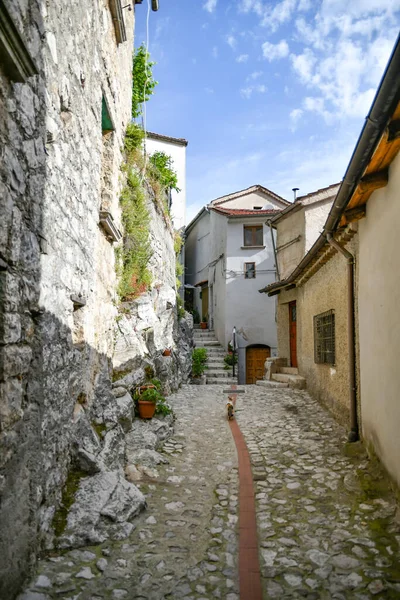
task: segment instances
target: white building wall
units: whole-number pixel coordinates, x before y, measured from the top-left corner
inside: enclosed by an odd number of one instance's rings
[[[223,342],[226,346],[232,337],[232,330],[234,326],[247,340],[247,345],[256,344],[265,344],[271,347],[271,356],[276,355],[277,343],[275,312],[275,297],[269,298],[264,294],[260,294],[258,290],[275,281],[275,263],[272,245],[268,227],[263,223],[265,249],[258,250],[253,248],[243,249],[243,224],[255,225],[254,218],[247,220],[230,219],[228,226],[226,277],[226,304],[225,333]],[[244,266],[245,262],[256,262],[256,277],[252,279],[244,279]],[[264,222],[262,218],[260,224]]]
[[[400,380],[399,360],[400,352],[400,321],[398,317],[398,309],[400,305],[399,250],[398,224],[400,223],[400,204],[399,200],[400,178],[400,153],[390,166],[388,186],[372,194],[367,205],[367,217],[359,221],[359,321],[361,400],[362,429],[365,440],[371,445],[395,480],[400,484],[400,404],[399,400]]]
[[[270,198],[265,194],[261,192],[254,192],[226,201],[220,204],[217,199],[211,203],[217,207],[235,209],[248,209],[252,210],[256,207],[264,207],[268,209],[284,208],[288,205],[282,202],[282,203],[272,197]]]
[[[211,210],[211,230],[210,243],[211,247],[210,258],[210,262],[213,263],[209,268],[209,284],[210,288],[209,297],[209,311],[212,317],[212,325],[215,331],[217,338],[221,344],[225,345],[226,300],[226,278],[225,274],[226,266],[227,223],[226,217]]]
[[[211,251],[210,234],[210,214],[205,210],[186,235],[185,250],[185,283],[193,286],[202,281],[208,279],[208,266],[210,262]],[[200,295],[201,288],[194,289],[194,305],[197,310],[202,318],[202,311]]]
[[[173,159],[173,169],[177,172],[179,192],[172,190],[171,195],[172,201],[171,214],[174,228],[178,230],[182,228],[186,222],[186,146],[180,143],[175,143],[163,140],[147,138],[146,143],[146,152],[150,155],[157,151],[163,151]]]

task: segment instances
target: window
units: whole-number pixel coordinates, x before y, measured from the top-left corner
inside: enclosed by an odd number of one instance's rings
[[[255,269],[255,263],[253,262],[249,263],[245,263],[244,265],[245,269],[244,270],[245,278],[250,279],[256,278],[254,277],[256,276]]]
[[[253,206],[253,210],[262,210],[262,206]]]
[[[263,246],[263,225],[258,225],[256,226],[244,226],[244,246]]]
[[[326,364],[335,365],[335,315],[333,309],[324,313],[314,316],[314,359],[316,364]]]

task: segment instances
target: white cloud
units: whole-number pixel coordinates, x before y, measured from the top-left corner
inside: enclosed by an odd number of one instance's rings
[[[249,55],[247,54],[241,54],[236,58],[236,62],[240,63],[244,63],[248,61]]]
[[[248,76],[246,80],[248,81],[253,80],[255,80],[262,76],[263,72],[261,71],[257,71],[253,72]]]
[[[209,12],[210,13],[214,12],[215,8],[216,10],[217,0],[207,0],[203,5],[203,9]]]
[[[205,89],[204,87],[205,92],[208,94],[214,94],[214,90],[215,89],[211,88],[206,87]]]
[[[212,50],[212,56],[215,58],[219,57],[218,56],[218,47],[216,46],[214,46]]]
[[[228,45],[233,49],[235,48],[236,44],[236,38],[231,34],[230,34],[226,36],[225,40]]]
[[[289,47],[286,40],[281,40],[278,44],[273,44],[269,42],[265,42],[262,44],[263,56],[270,62],[274,61],[272,60],[283,58],[289,55]]]
[[[257,84],[259,85],[251,85],[247,87],[240,90],[240,94],[241,94],[243,98],[250,99],[253,93],[264,93],[268,90],[266,86],[262,84]]]
[[[291,111],[289,116],[291,121],[291,131],[294,132],[297,128],[298,123],[300,120],[303,114],[303,110],[298,108],[296,108]]]
[[[267,27],[272,31],[276,31],[279,27],[281,25],[289,21],[296,7],[297,0],[283,0],[277,4],[274,5],[270,3],[259,0],[239,0],[238,7],[238,11],[241,13],[254,13],[260,18],[260,25]]]

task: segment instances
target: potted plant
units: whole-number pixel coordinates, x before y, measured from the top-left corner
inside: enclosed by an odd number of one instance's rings
[[[152,379],[150,383],[151,387],[147,387],[147,389],[137,394],[136,398],[139,415],[141,418],[148,419],[152,418],[156,414],[165,416],[172,413],[172,409],[166,401],[165,397],[161,394],[161,381],[157,379]]]
[[[195,310],[194,308],[192,315],[193,313],[193,320],[194,324],[198,324],[200,321],[200,315],[196,308]]]
[[[203,315],[202,321],[200,323],[200,328],[202,329],[206,329],[207,327],[207,317],[208,319],[207,315]]]
[[[156,404],[159,394],[158,390],[153,386],[140,392],[137,401],[138,409],[140,417],[144,419],[150,419],[153,417],[156,410]]]
[[[167,356],[171,356],[171,349],[167,348],[164,350],[162,355],[165,357]]]
[[[206,363],[207,359],[207,350],[204,348],[195,348],[192,353],[192,383],[201,384],[206,382],[204,374],[205,369],[207,369]]]

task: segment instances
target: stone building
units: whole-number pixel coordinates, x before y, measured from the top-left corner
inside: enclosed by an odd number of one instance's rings
[[[13,598],[41,548],[51,547],[53,536],[52,522],[73,457],[78,427],[95,419],[100,407],[111,401],[111,365],[114,342],[114,325],[117,312],[114,245],[121,237],[119,199],[123,136],[131,115],[132,59],[135,11],[121,5],[120,0],[95,0],[86,4],[75,0],[64,3],[0,0],[0,213],[2,217],[0,241],[0,597]]]
[[[378,455],[392,477],[400,484],[400,439],[398,433],[400,425],[398,356],[400,351],[400,326],[396,316],[400,295],[398,239],[400,167],[400,37],[397,42],[357,143],[343,181],[338,190],[320,235],[307,253],[292,264],[279,281],[259,291],[278,296],[278,356],[293,366],[293,356],[297,355],[299,373],[305,377],[309,391],[330,409],[349,429],[349,442],[362,436],[370,449]],[[295,355],[291,349],[290,339],[293,332],[293,306],[295,316]],[[282,222],[277,224],[277,239],[279,247]]]

